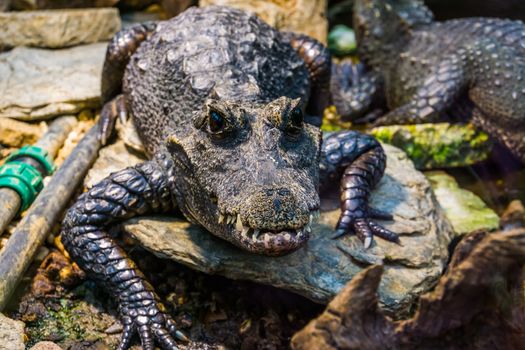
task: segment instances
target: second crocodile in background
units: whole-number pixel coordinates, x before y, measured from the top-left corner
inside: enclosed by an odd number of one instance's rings
[[[505,145],[525,163],[525,26],[523,22],[502,19],[480,18],[455,19],[442,22],[434,21],[432,13],[422,2],[415,0],[356,0],[354,4],[354,28],[357,36],[359,57],[371,70],[370,74],[364,76],[356,85],[340,90],[334,90],[334,102],[345,115],[360,117],[378,97],[386,97],[387,106],[391,111],[377,120],[377,124],[410,124],[436,121],[444,112],[453,117],[470,118],[475,125],[486,131]]]
[[[102,112],[102,139],[106,138],[117,115],[130,114],[151,161],[114,173],[81,195],[67,214],[63,224],[62,241],[73,259],[93,278],[104,285],[117,301],[124,329],[120,349],[127,348],[134,333],[138,333],[145,349],[153,349],[155,340],[165,349],[175,349],[173,336],[183,338],[150,284],[108,231],[110,225],[133,216],[179,210],[190,221],[206,228],[209,232],[251,252],[268,255],[282,255],[301,248],[308,241],[311,222],[318,214],[320,204],[318,186],[340,185],[341,214],[337,227],[337,234],[354,233],[369,247],[374,235],[399,243],[398,236],[377,224],[373,218],[392,218],[367,206],[370,192],[383,175],[386,157],[380,144],[373,137],[353,131],[339,132],[326,137],[321,147],[321,116],[327,101],[331,62],[325,47],[310,37],[277,31],[255,16],[237,10],[220,7],[191,8],[170,21],[139,25],[120,32],[109,45],[103,72],[102,89],[105,105]]]

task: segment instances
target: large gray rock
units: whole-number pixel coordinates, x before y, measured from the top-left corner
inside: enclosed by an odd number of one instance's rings
[[[98,107],[100,103],[100,79],[107,43],[98,43],[68,49],[56,50],[51,50],[20,47],[6,53],[0,54],[0,117],[9,117],[26,120],[42,119],[64,114],[73,114],[82,109]]]
[[[6,350],[25,350],[24,337],[24,323],[20,321],[16,321],[9,318],[0,313],[0,348]]]
[[[100,9],[62,10],[8,12],[0,13],[0,47],[32,46],[50,48],[60,48],[83,44],[88,44],[111,39],[120,28],[121,24],[118,10],[113,8],[102,8]]]
[[[403,152],[393,146],[385,145],[388,158],[386,174],[370,199],[373,207],[393,213],[395,220],[391,222],[381,222],[384,226],[401,234],[402,246],[390,243],[378,238],[370,250],[365,250],[358,238],[349,236],[336,240],[329,239],[339,215],[338,210],[330,210],[322,213],[320,222],[313,227],[312,238],[305,247],[287,256],[275,258],[255,255],[242,251],[228,243],[212,236],[201,228],[174,217],[158,216],[132,219],[123,225],[124,229],[141,242],[143,246],[160,256],[172,259],[197,270],[212,274],[219,274],[234,279],[250,280],[290,290],[319,302],[326,303],[356,274],[369,264],[384,264],[385,271],[379,291],[381,303],[388,312],[401,315],[407,312],[420,293],[430,290],[441,274],[448,257],[447,247],[452,233],[452,228],[436,201],[429,183],[422,173],[416,170]],[[114,171],[139,162],[143,159],[134,155],[120,142],[105,148],[88,176],[86,184],[91,185]]]

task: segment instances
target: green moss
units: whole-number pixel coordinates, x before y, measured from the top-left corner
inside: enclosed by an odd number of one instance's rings
[[[478,230],[487,230],[489,231],[498,229],[500,220],[497,214],[491,209],[477,196],[473,193],[464,189],[459,188],[458,184],[454,178],[442,171],[433,171],[425,173],[431,184],[439,204],[443,208],[457,235],[463,235]]]
[[[416,167],[420,169],[427,169],[453,167],[469,165],[486,159],[491,149],[491,144],[488,135],[475,129],[472,125],[451,125],[447,123],[439,123],[435,124],[405,125],[384,126],[372,129],[370,133],[383,142],[392,144],[404,150],[413,161]]]
[[[29,339],[28,346],[31,346],[39,341],[53,341],[60,345],[64,348],[68,348],[76,343],[84,341],[95,342],[102,339],[105,343],[112,346],[118,342],[118,335],[113,335],[109,336],[104,331],[117,320],[107,312],[99,303],[100,298],[95,296],[91,288],[86,288],[85,284],[76,289],[72,299],[64,298],[50,304],[45,315],[33,322],[26,322],[26,329]]]
[[[29,323],[27,329],[31,345],[42,340],[48,340],[59,341],[64,339],[79,340],[84,340],[85,332],[78,322],[79,320],[78,306],[64,298],[59,301],[59,308],[52,309],[48,308],[46,316],[34,322]]]
[[[352,123],[347,121],[343,121],[341,117],[337,112],[336,107],[332,105],[325,109],[323,117],[323,122],[320,130],[327,132],[331,132],[351,129]]]

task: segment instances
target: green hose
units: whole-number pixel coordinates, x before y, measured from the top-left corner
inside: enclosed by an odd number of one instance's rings
[[[25,146],[11,154],[0,168],[0,188],[5,187],[9,188],[17,192],[21,199],[22,203],[19,212],[26,210],[29,207],[43,187],[43,177],[51,174],[55,171],[55,166],[47,151],[35,146]],[[24,162],[24,158],[30,158],[37,162],[45,172],[43,173],[38,169],[32,165]]]

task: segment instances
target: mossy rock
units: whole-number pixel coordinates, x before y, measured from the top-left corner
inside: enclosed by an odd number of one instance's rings
[[[429,169],[467,166],[481,161],[487,158],[492,146],[488,135],[478,130],[470,124],[461,124],[438,123],[434,124],[404,125],[383,126],[372,129],[370,133],[381,141],[403,149],[410,157],[418,169]]]
[[[430,182],[440,206],[444,209],[446,215],[453,227],[455,234],[461,236],[477,230],[485,230],[490,231],[498,229],[500,224],[500,217],[491,209],[475,194],[459,187],[457,182],[453,177],[442,171],[432,171],[424,173]]]

